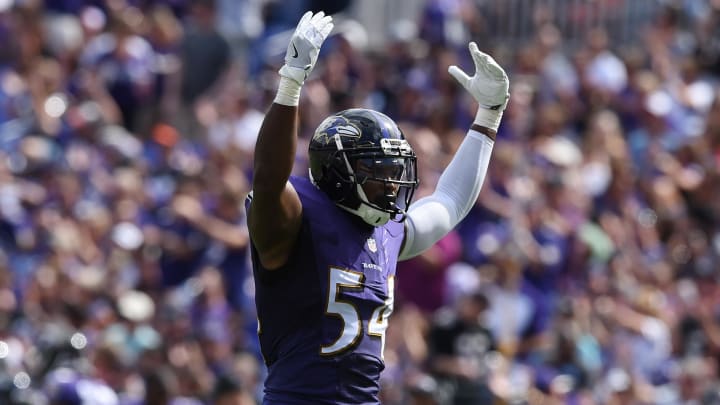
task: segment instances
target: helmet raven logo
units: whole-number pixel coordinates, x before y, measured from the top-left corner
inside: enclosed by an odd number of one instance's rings
[[[346,118],[335,116],[327,119],[322,123],[314,136],[314,140],[326,145],[334,141],[334,137],[337,135],[344,137],[355,139],[359,139],[361,136],[361,130],[356,126],[349,122]]]

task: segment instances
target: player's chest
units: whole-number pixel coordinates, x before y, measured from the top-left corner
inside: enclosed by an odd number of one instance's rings
[[[346,234],[344,239],[339,243],[326,249],[319,253],[322,262],[329,266],[340,267],[363,274],[367,280],[384,279],[395,274],[395,270],[399,251],[397,244],[388,234],[379,230],[371,233]]]
[[[338,286],[363,285],[362,289],[349,288],[343,287],[342,292],[348,294],[373,301],[383,301],[388,295],[388,280],[394,276],[399,248],[393,238],[381,229],[377,229],[373,232],[359,233],[348,233],[332,235],[332,230],[323,234],[323,241],[337,240],[335,244],[330,243],[321,245],[316,252],[318,276],[321,280],[328,278],[327,286],[340,285]],[[329,280],[334,276],[341,275],[349,280]]]

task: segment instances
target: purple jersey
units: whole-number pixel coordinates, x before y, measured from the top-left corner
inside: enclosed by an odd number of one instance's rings
[[[388,317],[392,311],[395,268],[404,235],[404,225],[392,221],[381,227],[372,228],[355,216],[340,209],[305,178],[292,177],[291,181],[301,200],[303,208],[302,226],[295,247],[284,267],[273,271],[264,270],[258,259],[256,249],[252,246],[253,268],[256,284],[256,301],[259,323],[259,338],[263,355],[269,370],[265,385],[265,404],[378,404],[379,376],[384,367],[382,354]]]

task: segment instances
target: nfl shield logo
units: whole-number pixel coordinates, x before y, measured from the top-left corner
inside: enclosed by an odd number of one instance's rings
[[[376,253],[377,251],[377,246],[376,242],[374,238],[368,238],[367,240],[367,244],[368,248],[372,253]]]

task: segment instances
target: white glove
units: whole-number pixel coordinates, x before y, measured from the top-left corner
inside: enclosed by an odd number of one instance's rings
[[[314,15],[309,10],[303,16],[299,22],[288,46],[285,58],[285,64],[279,71],[280,75],[295,80],[298,84],[302,85],[316,63],[321,46],[333,28],[332,17],[326,15],[321,11]]]
[[[480,51],[475,42],[470,42],[469,47],[476,71],[472,78],[455,65],[449,67],[448,71],[472,96],[478,102],[479,106],[474,122],[476,124],[496,131],[498,127],[509,98],[509,79],[502,67],[490,56]]]
[[[318,57],[320,47],[334,27],[331,16],[327,16],[321,11],[315,14],[308,10],[303,16],[299,22],[288,46],[285,57],[285,63],[278,72],[282,76],[275,102],[286,105],[298,105],[300,88],[314,67]]]

